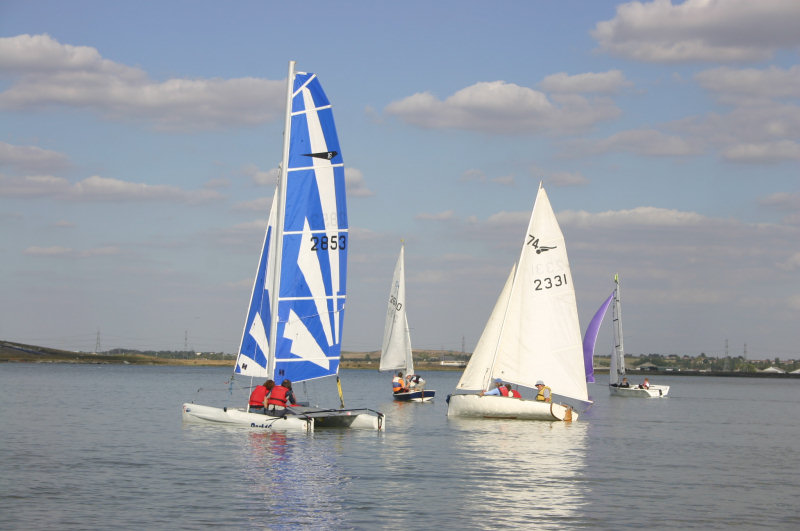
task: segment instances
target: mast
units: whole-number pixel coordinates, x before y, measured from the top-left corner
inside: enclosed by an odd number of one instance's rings
[[[622,377],[625,373],[624,352],[621,313],[620,288],[619,283],[618,274],[615,274],[614,310],[613,315],[614,328],[615,348],[614,354],[616,361],[616,373],[617,378],[616,383],[619,384]]]
[[[270,283],[269,291],[270,295],[271,317],[269,337],[269,352],[267,358],[267,372],[270,378],[274,378],[275,362],[277,352],[277,338],[278,316],[283,240],[285,210],[286,188],[291,132],[291,117],[293,90],[295,71],[295,61],[290,61],[287,80],[287,90],[285,112],[284,137],[279,180],[277,186],[277,214],[274,237],[272,239],[272,251],[269,255],[273,261],[273,274]]]

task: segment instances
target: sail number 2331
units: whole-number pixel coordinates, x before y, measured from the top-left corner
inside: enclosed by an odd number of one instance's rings
[[[310,240],[311,244],[311,251],[317,251],[338,250],[342,251],[346,249],[346,245],[347,243],[345,234],[341,234],[337,235],[311,236]]]
[[[568,284],[567,275],[566,274],[562,275],[556,275],[552,277],[548,277],[539,279],[533,279],[534,290],[539,291],[558,287]]]

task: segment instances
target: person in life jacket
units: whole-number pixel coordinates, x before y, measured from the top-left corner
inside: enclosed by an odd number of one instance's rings
[[[650,386],[648,378],[645,378],[643,383],[638,386],[642,389],[649,389]]]
[[[515,389],[512,389],[512,388],[511,384],[506,384],[505,386],[507,390],[507,396],[514,398],[522,398],[521,394]]]
[[[396,376],[392,380],[392,389],[394,394],[399,393],[406,392],[410,390],[405,381],[402,372],[398,372]]]
[[[258,413],[264,413],[266,409],[267,396],[274,386],[274,380],[269,379],[262,385],[256,386],[249,397],[248,410],[249,412]]]
[[[406,379],[408,382],[407,386],[409,390],[413,390],[422,391],[424,390],[424,386],[426,381],[419,375],[414,374],[412,375],[407,375]]]
[[[503,384],[501,379],[498,378],[494,380],[495,388],[488,391],[482,391],[478,394],[481,396],[508,396],[508,390]]]
[[[284,379],[281,385],[273,387],[267,398],[266,414],[275,415],[284,415],[287,404],[295,405],[296,403],[293,393],[290,380]]]
[[[552,402],[551,395],[551,391],[550,387],[546,386],[542,380],[538,380],[535,386],[537,388],[538,392],[535,398],[537,401]]]

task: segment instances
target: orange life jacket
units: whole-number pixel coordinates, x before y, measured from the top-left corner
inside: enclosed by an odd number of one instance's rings
[[[265,398],[267,393],[267,389],[264,385],[260,385],[255,387],[249,398],[249,407],[263,407]]]
[[[395,393],[402,391],[403,387],[403,383],[401,378],[397,376],[393,378],[392,383],[392,388]]]
[[[279,386],[275,386],[272,390],[267,401],[268,406],[269,405],[286,406],[289,389],[281,385]]]

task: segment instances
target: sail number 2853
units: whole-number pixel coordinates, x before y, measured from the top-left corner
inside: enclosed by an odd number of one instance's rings
[[[556,276],[537,279],[533,281],[535,291],[539,291],[564,286],[568,284],[567,275],[554,275]]]
[[[347,240],[345,234],[341,234],[337,235],[311,236],[310,240],[311,244],[311,251],[316,251],[338,250],[342,251],[346,249]]]

